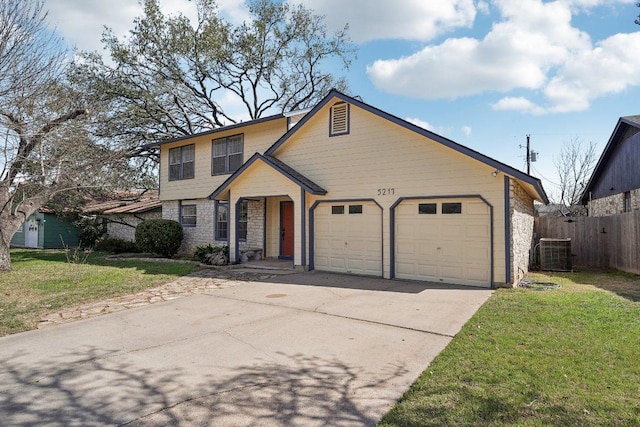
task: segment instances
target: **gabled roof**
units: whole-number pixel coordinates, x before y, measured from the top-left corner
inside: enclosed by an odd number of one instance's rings
[[[606,170],[609,162],[618,145],[624,141],[624,137],[631,127],[640,130],[640,115],[634,115],[632,116],[620,117],[606,146],[592,173],[591,177],[582,194],[581,200],[583,204],[587,204],[589,197],[589,193],[592,192],[599,179]]]
[[[330,102],[335,98],[353,105],[398,125],[404,128],[419,134],[439,143],[460,153],[470,157],[532,186],[537,193],[541,201],[545,204],[549,203],[548,198],[542,186],[541,180],[518,170],[514,168],[446,138],[411,123],[398,117],[365,103],[362,101],[348,96],[334,89],[322,100],[294,126],[290,129],[269,148],[265,153],[265,155],[271,156],[297,132],[306,123],[317,113]]]
[[[209,197],[209,199],[213,199],[225,190],[231,183],[256,161],[262,161],[266,164],[286,177],[298,185],[311,194],[318,195],[325,195],[327,191],[302,174],[280,160],[271,156],[263,155],[259,153],[256,153],[246,162],[219,186]]]

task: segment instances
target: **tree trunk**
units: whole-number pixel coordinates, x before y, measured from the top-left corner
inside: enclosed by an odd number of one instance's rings
[[[9,250],[9,245],[3,240],[5,239],[0,239],[0,272],[7,271],[11,271],[11,262]]]

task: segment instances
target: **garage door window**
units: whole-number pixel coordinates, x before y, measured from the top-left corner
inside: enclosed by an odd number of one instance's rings
[[[418,213],[421,214],[436,214],[437,212],[437,204],[435,203],[420,203],[418,207]]]
[[[445,214],[462,214],[461,203],[443,203],[442,206],[442,213]]]
[[[344,206],[340,205],[335,205],[337,206],[332,206],[332,214],[337,214],[339,215],[344,214]]]
[[[361,205],[349,205],[349,214],[362,214],[363,212],[363,206]]]

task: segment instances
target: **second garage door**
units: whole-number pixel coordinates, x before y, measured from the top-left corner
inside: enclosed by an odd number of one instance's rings
[[[489,206],[480,199],[425,199],[404,201],[395,208],[395,277],[399,278],[486,287],[491,287],[490,224]]]
[[[323,202],[316,207],[314,213],[314,268],[318,270],[346,273],[382,276],[382,235],[381,208],[373,202],[353,201],[355,202]]]

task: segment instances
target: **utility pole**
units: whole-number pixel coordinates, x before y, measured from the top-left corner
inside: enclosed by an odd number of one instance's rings
[[[526,156],[527,170],[527,174],[530,175],[530,164],[531,160],[530,147],[530,136],[528,133],[526,136]]]
[[[528,133],[526,136],[526,171],[530,176],[531,163],[537,161],[538,152],[531,151],[530,146],[530,136]],[[523,148],[522,144],[519,148]]]

